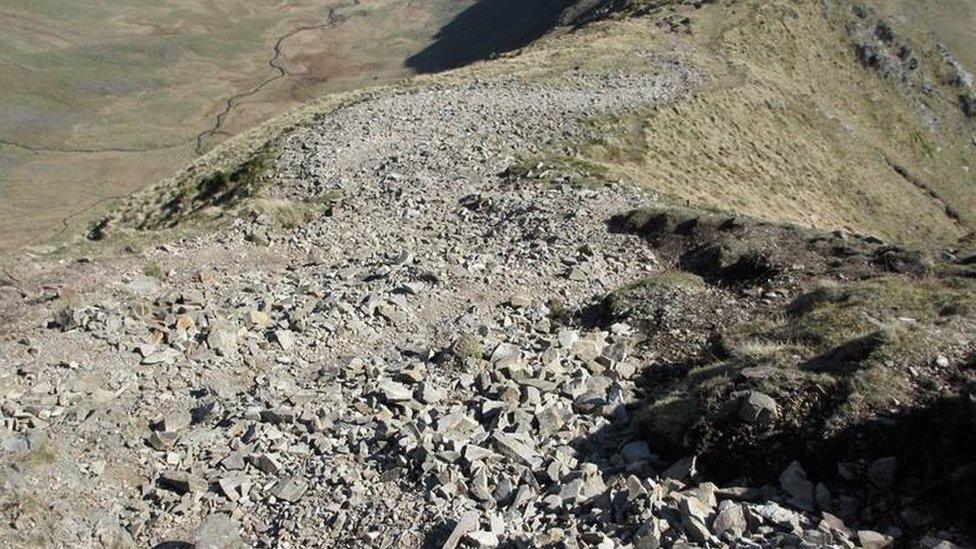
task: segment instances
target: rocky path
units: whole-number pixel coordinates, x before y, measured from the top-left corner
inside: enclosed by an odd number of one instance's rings
[[[658,547],[678,544],[759,546],[813,539],[844,546],[858,539],[841,524],[774,503],[775,494],[694,483],[694,460],[664,463],[627,429],[629,414],[640,397],[634,381],[647,357],[633,351],[639,334],[625,324],[596,328],[575,324],[572,313],[657,267],[652,251],[636,237],[608,232],[607,219],[647,200],[623,184],[593,189],[502,176],[514,156],[545,144],[585,138],[583,118],[665,101],[698,84],[698,77],[682,65],[653,60],[655,72],[569,78],[545,85],[506,80],[434,87],[377,97],[340,110],[290,134],[277,153],[275,197],[306,200],[342,194],[331,212],[296,230],[279,229],[264,215],[220,231],[102,263],[18,264],[16,282],[2,294],[9,323],[0,334],[1,535],[14,546],[150,546],[167,541],[197,542],[197,546],[350,547],[479,546]],[[802,470],[794,470],[783,485],[787,495],[806,490]],[[141,274],[156,265],[162,279]]]

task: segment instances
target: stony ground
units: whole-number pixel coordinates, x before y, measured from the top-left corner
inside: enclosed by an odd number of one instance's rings
[[[678,63],[649,59],[648,73],[569,78],[544,85],[510,81],[477,82],[394,93],[341,109],[290,135],[275,154],[275,196],[306,201],[342,193],[332,211],[297,229],[281,229],[267,216],[239,220],[233,227],[113,259],[52,262],[12,258],[5,263],[0,351],[0,510],[5,546],[151,546],[169,541],[207,547],[264,546],[287,547],[545,546],[592,547],[724,546],[884,546],[891,540],[873,531],[852,532],[838,518],[810,507],[816,489],[797,464],[784,472],[780,487],[721,487],[697,481],[693,458],[665,463],[627,429],[629,415],[641,398],[634,381],[646,359],[634,344],[640,334],[624,323],[602,331],[573,323],[573,313],[658,267],[653,251],[638,237],[608,231],[609,218],[649,200],[623,184],[591,189],[504,176],[514,157],[546,144],[583,136],[585,117],[664,102],[699,85],[700,76]],[[743,415],[767,414],[759,397],[744,403]]]

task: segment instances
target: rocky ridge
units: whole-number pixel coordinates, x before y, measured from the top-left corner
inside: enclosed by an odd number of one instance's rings
[[[701,76],[679,62],[649,57],[648,72],[575,77],[544,85],[504,79],[400,92],[340,109],[285,137],[272,159],[271,199],[304,201],[341,196],[310,223],[286,230],[268,213],[238,220],[230,227],[111,261],[20,266],[10,302],[32,305],[0,341],[0,422],[3,537],[14,545],[95,546],[151,545],[177,540],[203,547],[405,546],[742,547],[794,546],[886,547],[897,533],[853,529],[825,509],[823,492],[796,463],[783,472],[776,487],[717,486],[698,477],[695,456],[665,461],[630,428],[630,416],[641,401],[640,369],[651,358],[638,329],[622,321],[603,328],[580,322],[581,311],[613,290],[661,269],[653,249],[637,235],[610,231],[612,217],[647,203],[651,198],[621,183],[586,189],[570,182],[506,176],[516,153],[585,136],[585,117],[666,102],[700,84]],[[776,404],[763,394],[749,394],[738,411],[747,423],[776,413]],[[872,467],[872,479],[888,479],[891,463]],[[927,537],[926,546],[951,547],[951,542]],[[720,291],[711,306],[723,307]]]

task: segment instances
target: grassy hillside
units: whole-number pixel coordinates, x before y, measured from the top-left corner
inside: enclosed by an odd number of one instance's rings
[[[697,10],[676,2],[638,2],[640,16],[617,28],[623,33],[646,32],[645,49],[676,47],[709,73],[712,81],[701,92],[670,107],[594,123],[594,139],[568,160],[585,163],[609,176],[630,181],[680,201],[704,207],[733,210],[776,221],[869,234],[901,242],[951,242],[970,231],[976,222],[976,196],[972,169],[974,125],[960,97],[968,91],[956,81],[958,68],[950,64],[930,33],[851,2],[769,2],[745,1],[709,4]],[[881,28],[893,35],[880,40]]]

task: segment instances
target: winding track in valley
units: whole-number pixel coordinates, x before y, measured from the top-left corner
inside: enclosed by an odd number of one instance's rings
[[[205,152],[204,140],[209,136],[221,133],[224,122],[241,101],[256,94],[273,82],[287,76],[287,72],[279,63],[284,42],[300,33],[340,25],[343,19],[336,12],[337,8],[331,8],[327,22],[313,25],[301,26],[275,38],[272,50],[272,55],[266,63],[277,73],[248,90],[234,94],[225,100],[224,107],[210,127],[192,138],[164,144],[145,147],[51,147],[34,145],[0,137],[0,144],[38,154],[50,153],[60,154],[143,153],[169,149],[195,142],[194,153],[198,156]],[[350,6],[358,5],[358,0],[354,0]]]
[[[249,90],[233,95],[226,100],[223,110],[218,114],[212,126],[195,137],[196,146],[194,150],[197,155],[205,153],[205,138],[221,133],[224,122],[234,109],[241,101],[258,93],[268,85],[288,75],[284,67],[279,64],[279,60],[283,52],[283,45],[285,41],[303,32],[338,26],[344,19],[336,13],[337,8],[331,8],[329,13],[327,22],[313,25],[302,26],[291,30],[287,33],[276,38],[272,51],[272,56],[268,59],[267,65],[277,72]],[[358,0],[353,0],[350,6],[358,5]]]
[[[287,76],[287,71],[279,62],[283,52],[283,46],[285,41],[303,32],[338,26],[345,19],[337,13],[337,8],[332,8],[329,13],[327,22],[313,25],[307,25],[295,28],[275,38],[272,49],[272,54],[267,63],[276,73],[249,90],[232,95],[225,102],[223,110],[218,114],[212,126],[190,139],[184,139],[177,142],[147,147],[96,147],[82,148],[37,146],[0,137],[0,145],[16,148],[35,154],[93,154],[116,153],[121,154],[144,153],[169,149],[194,144],[194,154],[198,156],[206,153],[204,140],[208,137],[223,132],[222,128],[227,118],[241,101],[258,93],[271,83]],[[69,230],[71,220],[105,203],[127,197],[132,193],[126,193],[101,198],[77,210],[71,212],[59,220],[59,228],[53,238],[60,238]],[[358,6],[358,0],[354,0],[344,7]]]

